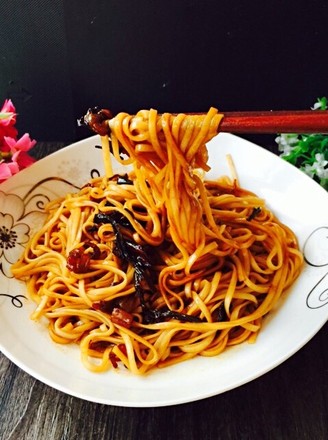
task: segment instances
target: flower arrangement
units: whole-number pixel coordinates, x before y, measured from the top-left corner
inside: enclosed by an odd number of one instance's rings
[[[311,134],[307,135],[303,134],[281,134],[276,138],[276,142],[278,145],[278,149],[281,153],[281,157],[299,168],[317,182],[328,191],[328,135],[322,134]],[[312,108],[314,111],[327,110],[327,97],[319,98]]]
[[[0,183],[4,181],[24,168],[28,167],[30,165],[35,161],[27,152],[36,144],[36,140],[31,140],[29,134],[25,133],[22,137],[18,138],[18,132],[15,126],[17,117],[16,110],[11,100],[6,99],[0,111]]]

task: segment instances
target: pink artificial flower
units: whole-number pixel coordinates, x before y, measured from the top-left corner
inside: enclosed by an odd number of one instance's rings
[[[18,173],[19,169],[19,166],[17,162],[8,162],[10,163],[5,162],[1,162],[0,165],[0,182],[1,182],[7,179],[17,173]]]
[[[7,136],[15,138],[17,135],[17,129],[15,128],[16,120],[16,110],[11,100],[6,99],[0,111],[0,142],[4,136]]]
[[[18,133],[15,127],[16,121],[16,111],[11,99],[5,101],[0,112],[0,183],[15,174],[20,170],[29,166],[36,160],[29,156],[27,152],[36,144],[36,140],[31,140],[29,134],[25,133],[20,139],[16,139]]]
[[[10,99],[6,99],[0,111],[1,115],[3,113],[7,114],[6,113],[12,114],[10,116],[10,121],[13,119],[15,119],[14,124],[16,121],[16,110],[14,106],[12,101]]]
[[[30,150],[36,143],[36,141],[35,140],[31,140],[28,133],[26,133],[19,139],[13,139],[15,138],[5,136],[4,139],[6,145],[13,154],[17,152],[18,151],[22,151],[26,152]]]
[[[13,138],[9,137],[4,137],[4,144],[1,151],[5,152],[10,153],[11,157],[11,161],[17,165],[14,165],[21,169],[26,168],[36,161],[26,153],[36,144],[36,140],[31,140],[28,133],[25,133],[21,138],[17,140]]]
[[[23,169],[26,168],[36,161],[35,160],[35,159],[27,154],[25,151],[18,151],[14,153],[12,157],[12,161],[17,163],[19,169]]]

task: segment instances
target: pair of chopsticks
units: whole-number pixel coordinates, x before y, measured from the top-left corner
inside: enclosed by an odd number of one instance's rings
[[[292,133],[298,134],[315,133],[328,133],[328,110],[309,110],[307,111],[262,111],[240,112],[223,112],[223,118],[220,123],[219,132],[228,132],[238,134],[269,134]],[[85,125],[95,132],[101,135],[109,134],[109,127],[106,121],[112,118],[111,110],[95,107],[90,109],[83,117],[78,120],[78,125]]]
[[[311,110],[307,111],[264,111],[260,112],[256,111],[252,112],[226,112],[220,124],[220,131],[223,132],[253,134],[296,133],[300,134],[313,133],[328,133],[328,111],[324,110]]]

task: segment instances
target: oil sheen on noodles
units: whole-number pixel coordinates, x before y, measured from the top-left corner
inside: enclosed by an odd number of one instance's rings
[[[26,280],[30,298],[37,303],[32,319],[48,318],[50,337],[57,343],[79,343],[83,365],[92,371],[101,372],[113,367],[126,368],[135,374],[143,374],[156,367],[164,367],[198,356],[216,356],[228,347],[248,341],[254,342],[265,317],[300,273],[303,261],[293,232],[279,221],[258,196],[240,187],[236,178],[222,177],[215,181],[208,181],[203,177],[208,169],[206,142],[217,134],[222,116],[212,107],[206,115],[158,114],[155,110],[141,111],[133,116],[121,113],[108,121],[111,133],[110,140],[112,153],[119,162],[132,167],[126,176],[111,175],[108,137],[102,137],[106,176],[89,181],[77,194],[70,194],[47,205],[48,218],[42,229],[31,239],[22,257],[12,268],[15,277]]]

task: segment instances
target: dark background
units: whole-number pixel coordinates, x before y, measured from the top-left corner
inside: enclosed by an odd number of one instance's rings
[[[12,98],[19,114],[18,127],[21,132],[27,131],[38,141],[62,141],[66,143],[92,134],[77,128],[76,120],[91,106],[97,105],[109,108],[114,112],[125,111],[132,113],[142,108],[156,108],[160,111],[179,112],[205,111],[212,105],[223,111],[309,109],[317,97],[327,95],[327,35],[328,2],[324,0],[220,0],[96,0],[29,0],[1,0],[0,5],[0,100]]]

